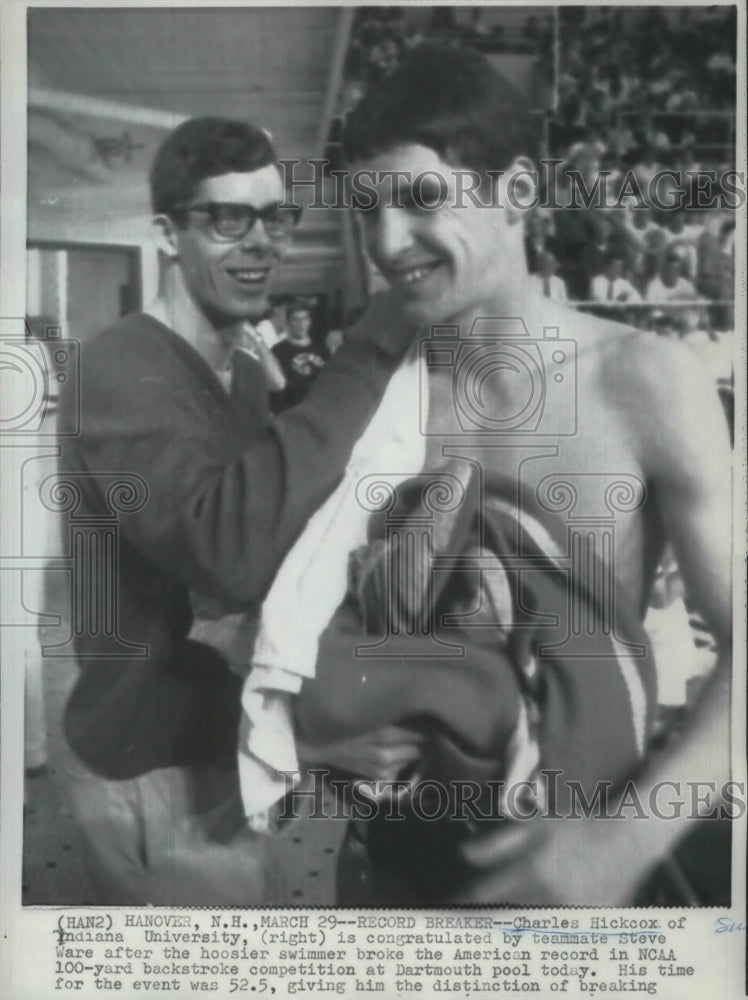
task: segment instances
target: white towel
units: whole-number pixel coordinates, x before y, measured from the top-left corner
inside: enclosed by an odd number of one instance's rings
[[[263,605],[251,669],[242,693],[243,720],[240,728],[239,773],[244,809],[252,829],[266,833],[270,827],[270,810],[285,794],[299,771],[293,730],[292,697],[300,691],[303,679],[314,677],[320,637],[346,595],[349,553],[366,542],[370,512],[362,507],[356,496],[357,486],[366,475],[377,474],[385,483],[391,475],[394,483],[404,475],[417,475],[425,465],[425,439],[420,430],[425,408],[421,403],[421,393],[426,391],[425,364],[418,358],[415,346],[392,377],[376,412],[354,449],[340,485],[311,519],[282,564]]]

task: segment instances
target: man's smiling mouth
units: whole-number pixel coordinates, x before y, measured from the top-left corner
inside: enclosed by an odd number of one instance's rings
[[[441,265],[441,261],[436,260],[418,264],[409,268],[400,267],[388,270],[387,275],[390,281],[402,285],[413,286],[427,278]]]
[[[233,269],[226,271],[230,276],[239,283],[249,287],[265,283],[270,270],[266,268],[259,269]]]

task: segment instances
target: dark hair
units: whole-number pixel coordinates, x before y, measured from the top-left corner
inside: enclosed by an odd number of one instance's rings
[[[293,298],[288,303],[286,307],[287,316],[291,316],[292,314],[305,312],[311,315],[312,311],[311,304],[306,299],[300,298]]]
[[[349,115],[344,129],[343,146],[349,163],[409,143],[420,144],[436,151],[445,162],[483,173],[507,168],[518,155],[534,157],[537,151],[536,123],[521,93],[480,54],[466,48],[425,45],[413,50],[400,67],[378,85],[373,86]]]
[[[205,179],[233,172],[252,172],[277,161],[277,155],[267,134],[249,123],[223,118],[207,116],[190,119],[179,126],[165,139],[156,154],[149,175],[152,211],[156,214],[166,214],[179,222],[182,217],[179,209],[191,200],[199,184]]]

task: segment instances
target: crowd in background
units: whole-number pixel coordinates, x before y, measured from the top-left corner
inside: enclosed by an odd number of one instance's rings
[[[396,67],[408,50],[425,41],[470,45],[486,52],[527,54],[533,58],[536,82],[545,85],[533,95],[535,105],[548,113],[550,154],[592,133],[605,145],[615,166],[632,165],[639,156],[651,157],[651,122],[671,147],[686,156],[708,145],[717,157],[731,142],[736,86],[736,9],[732,7],[647,7],[606,8],[577,6],[528,10],[520,25],[513,16],[511,28],[501,25],[502,14],[494,8],[431,8],[430,20],[413,21],[412,12],[398,6],[358,8],[345,68],[349,102]]]
[[[723,207],[695,208],[692,195],[698,172],[710,169],[719,177],[735,167],[736,13],[733,7],[605,8],[578,6],[507,12],[487,7],[436,7],[415,12],[402,6],[357,8],[346,61],[341,116],[370,88],[395,68],[410,49],[424,41],[470,45],[487,53],[524,55],[532,60],[531,100],[538,112],[541,157],[558,160],[555,201],[565,207],[571,170],[590,192],[603,176],[613,200],[625,177],[632,175],[644,197],[623,199],[622,206],[539,208],[527,216],[526,248],[531,280],[548,297],[694,346],[723,382],[728,378],[730,349],[725,336],[734,329],[734,211]],[[327,346],[325,322],[313,303],[307,303],[313,317],[310,336],[322,356],[340,340],[337,329]],[[681,208],[664,208],[648,199],[652,180],[662,171],[676,171],[678,179],[659,191]],[[286,339],[285,299],[268,318]],[[331,158],[339,156],[336,140],[340,117],[331,132]],[[277,340],[267,328],[269,345]]]
[[[523,54],[533,58],[532,94],[542,131],[541,156],[559,160],[560,187],[565,186],[567,171],[576,171],[589,191],[603,174],[612,189],[631,174],[645,198],[629,198],[622,207],[539,209],[528,216],[526,246],[531,278],[548,297],[670,337],[683,338],[702,352],[722,377],[729,349],[718,349],[723,334],[733,329],[734,211],[720,207],[694,209],[692,191],[697,172],[712,168],[719,177],[734,167],[736,68],[736,11],[733,7],[605,8],[575,6],[529,10],[521,23],[514,17],[502,26],[500,12],[486,8],[435,8],[415,21],[407,8],[358,8],[346,65],[347,92],[343,102],[350,104],[397,65],[410,48],[424,41],[470,45],[485,52]],[[669,209],[653,204],[648,197],[652,179],[663,169],[679,173],[667,193],[680,208]]]
[[[734,213],[719,206],[700,210],[693,207],[692,187],[699,171],[714,169],[718,178],[734,167],[734,130],[736,13],[734,8],[659,8],[590,10],[575,7],[558,9],[553,106],[547,120],[547,151],[564,159],[564,168],[578,170],[590,191],[603,171],[614,179],[632,174],[645,197],[619,209],[566,209],[538,216],[528,225],[531,269],[561,278],[570,301],[593,303],[596,312],[670,336],[682,336],[697,344],[733,328]],[[671,186],[672,203],[689,207],[663,208],[646,199],[653,177],[666,170],[677,172]],[[543,66],[554,65],[548,26],[539,36]]]
[[[730,112],[734,109],[736,81],[736,8],[663,8],[654,6],[637,9],[626,8],[590,9],[577,7],[559,8],[557,76],[553,118],[556,134],[564,142],[577,140],[579,128],[592,131],[606,144],[616,165],[633,165],[640,154],[653,155],[648,130],[653,118],[669,146],[692,153],[694,145],[710,146],[717,157],[730,140],[729,118],[715,118],[714,112]],[[539,40],[544,49],[541,63],[548,69],[548,31]]]

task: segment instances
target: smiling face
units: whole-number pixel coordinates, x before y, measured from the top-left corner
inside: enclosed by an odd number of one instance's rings
[[[388,281],[402,293],[409,316],[416,322],[436,322],[475,315],[512,279],[513,262],[506,250],[507,223],[504,208],[488,207],[491,198],[485,193],[477,199],[487,204],[474,204],[464,192],[472,187],[470,181],[458,180],[459,169],[446,163],[433,149],[417,144],[407,144],[354,163],[353,170],[374,171],[374,180],[366,179],[365,186],[377,188],[378,201],[377,207],[360,213],[367,250],[374,263]],[[427,171],[431,172],[421,183],[421,204],[414,198],[414,180]],[[395,171],[408,171],[408,179],[400,178],[397,183],[397,198],[393,198],[393,176]],[[439,208],[425,208],[423,202],[434,205],[443,202]],[[433,174],[443,179],[441,190],[437,179]]]
[[[255,319],[265,312],[273,275],[285,249],[283,241],[274,241],[269,238],[261,221],[256,222],[244,238],[230,242],[217,240],[212,230],[209,215],[200,213],[189,213],[186,228],[174,227],[174,236],[180,265],[188,292],[202,312],[217,326],[245,319]],[[277,168],[272,164],[248,173],[230,173],[206,179],[199,184],[190,202],[193,206],[226,203],[250,206],[259,210],[282,202],[284,197],[283,185]]]

